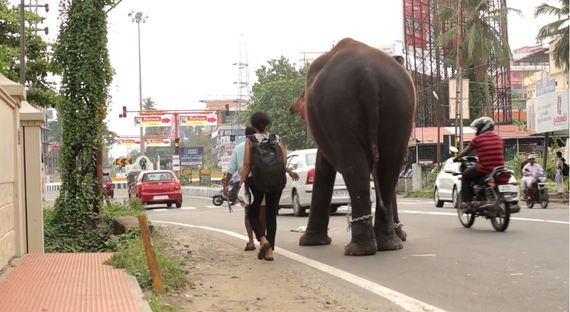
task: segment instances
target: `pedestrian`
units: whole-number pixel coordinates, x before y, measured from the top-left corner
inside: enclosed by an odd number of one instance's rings
[[[248,126],[245,130],[246,139],[235,147],[231,155],[229,167],[223,181],[224,188],[223,193],[231,204],[232,204],[236,201],[238,192],[240,188],[240,173],[243,167],[244,153],[245,141],[252,135],[256,133],[255,128]],[[249,206],[244,207],[244,223],[248,237],[248,241],[244,249],[246,251],[252,251],[256,249],[253,239],[253,231],[247,216]],[[232,187],[231,191],[227,192],[230,185]]]
[[[268,261],[274,260],[273,252],[275,245],[278,206],[282,191],[286,183],[286,171],[295,181],[300,178],[296,173],[286,168],[287,151],[277,135],[269,133],[270,119],[266,113],[257,111],[250,118],[250,124],[257,130],[256,134],[252,135],[250,140],[246,140],[244,150],[244,160],[240,184],[246,183],[253,195],[253,201],[248,210],[248,218],[257,239],[260,243],[260,249],[258,253],[258,259],[264,259]],[[265,227],[260,220],[260,207],[263,199],[265,199]]]
[[[565,165],[565,160],[562,156],[562,152],[557,150],[556,154],[555,167],[556,173],[555,175],[556,189],[559,194],[564,192],[564,172],[563,172]]]

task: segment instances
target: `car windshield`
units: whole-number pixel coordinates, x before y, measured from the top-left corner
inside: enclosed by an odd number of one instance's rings
[[[306,154],[306,162],[307,166],[314,166],[316,161],[316,153],[308,153],[310,154]]]
[[[151,173],[148,173],[144,174],[142,181],[144,182],[163,181],[171,181],[175,180],[174,176],[169,172],[155,172]]]

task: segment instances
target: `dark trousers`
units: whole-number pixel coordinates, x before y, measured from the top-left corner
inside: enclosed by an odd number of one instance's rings
[[[479,183],[483,179],[486,174],[478,172],[475,167],[471,167],[473,168],[468,169],[462,173],[462,180],[461,184],[462,200],[464,202],[471,202],[474,196],[473,192],[472,183]]]
[[[276,219],[278,211],[278,204],[282,193],[282,189],[271,192],[264,192],[257,190],[253,183],[248,183],[248,186],[253,196],[253,201],[248,210],[248,217],[249,221],[258,241],[260,241],[261,237],[265,236],[270,243],[273,250],[275,246],[275,240],[277,225]],[[263,198],[265,198],[265,219],[266,229],[263,225],[260,219],[260,208]]]

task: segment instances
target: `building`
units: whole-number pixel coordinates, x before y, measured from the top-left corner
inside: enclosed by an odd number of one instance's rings
[[[549,57],[548,48],[537,46],[533,47],[525,46],[527,47],[518,48],[513,51],[513,57],[510,74],[511,88],[513,96],[520,96],[525,99],[525,89],[523,83],[524,79],[532,75],[537,72],[545,71],[549,71]]]

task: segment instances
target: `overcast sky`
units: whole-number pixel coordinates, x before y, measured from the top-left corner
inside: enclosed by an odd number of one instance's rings
[[[240,40],[247,46],[250,83],[255,82],[255,70],[271,59],[284,56],[297,63],[301,51],[327,51],[333,43],[344,37],[351,37],[374,46],[387,45],[403,38],[402,1],[388,0],[367,1],[361,0],[344,1],[330,0],[289,0],[285,1],[257,0],[240,1],[226,0],[193,1],[173,0],[123,0],[121,4],[109,13],[109,51],[115,74],[111,88],[112,102],[108,120],[110,129],[120,134],[137,134],[132,116],[126,120],[117,118],[122,106],[126,105],[131,110],[138,110],[138,70],[137,27],[128,16],[129,11],[142,11],[148,18],[145,24],[141,24],[143,98],[150,97],[163,109],[192,109],[201,108],[200,99],[236,97],[237,93],[236,81],[238,76],[237,66],[231,66],[238,61]],[[536,44],[534,37],[539,27],[550,20],[543,18],[538,20],[533,17],[534,7],[545,1],[529,0],[510,0],[507,5],[521,10],[524,16],[510,15],[509,20],[509,40],[512,48]],[[57,37],[59,22],[57,18],[59,1],[47,0],[51,7],[46,23],[50,28],[50,41]],[[549,0],[551,4],[557,5],[558,1]],[[14,4],[20,1],[10,0]]]

